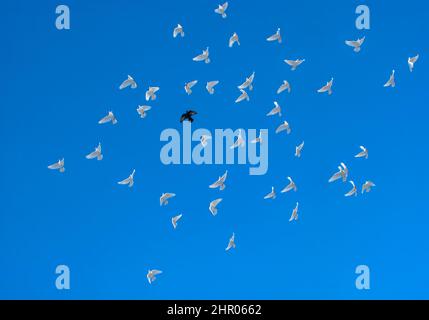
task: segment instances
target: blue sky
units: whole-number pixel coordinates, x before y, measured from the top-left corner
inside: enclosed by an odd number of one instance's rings
[[[429,5],[423,1],[367,1],[371,14],[371,30],[357,30],[355,8],[361,1],[264,1],[262,6],[231,0],[226,20],[213,12],[219,1],[66,1],[71,11],[71,30],[61,32],[55,28],[55,1],[18,1],[2,2],[0,25],[2,33],[0,103],[0,136],[3,142],[0,163],[2,208],[0,214],[0,298],[53,299],[429,299],[429,241],[427,237],[428,216],[427,121],[427,45]],[[250,176],[246,165],[196,165],[163,166],[159,158],[161,130],[180,127],[179,117],[187,108],[198,111],[193,128],[270,129],[269,170],[265,176]],[[378,185],[371,193],[355,198],[343,197],[350,185],[326,182],[342,160],[350,167],[350,177],[360,185],[370,179]],[[161,88],[147,119],[141,120],[134,109],[144,102],[144,92],[150,84]],[[273,134],[281,119],[264,116],[278,100],[293,131],[289,136]],[[256,76],[250,102],[236,105],[237,86],[255,70]],[[65,264],[71,268],[71,291],[58,291],[55,287],[55,266]],[[371,270],[371,290],[361,292],[355,288],[355,267],[365,263]],[[262,200],[273,184],[279,190],[287,184],[286,176],[293,176],[299,192],[282,195],[272,202]],[[229,173],[228,186],[221,194],[207,186],[227,169]],[[111,108],[119,120],[118,126],[98,126],[97,121]],[[356,54],[343,40],[367,36],[361,53]],[[100,141],[105,153],[101,163],[84,158]],[[119,91],[118,86],[130,73],[139,84],[138,89]],[[212,64],[196,63],[191,59],[209,45]],[[333,96],[321,95],[315,92],[333,76],[335,80]],[[146,280],[146,272],[153,267],[165,271],[151,287]],[[64,157],[67,171],[63,174],[48,170],[46,166]],[[161,192],[174,192],[178,195],[166,208],[158,206]],[[135,168],[136,173],[134,189],[116,185]],[[208,211],[208,203],[220,196],[224,199],[215,218]],[[283,59],[306,58],[306,62],[293,73]],[[221,81],[212,97],[204,90],[205,81],[217,79]],[[276,96],[276,91],[283,79],[292,84],[292,93]],[[300,220],[294,224],[287,221],[297,200],[300,204]],[[396,89],[382,88],[392,69],[396,69]],[[283,44],[265,41],[279,26],[282,30]],[[172,31],[178,22],[185,26],[185,38],[172,39]],[[236,233],[237,250],[227,253],[224,249],[232,232]],[[361,144],[370,150],[369,160],[353,159]],[[200,81],[189,97],[182,88],[185,82],[196,79]],[[234,31],[240,36],[241,47],[228,48],[228,40]],[[413,73],[408,72],[407,57],[421,54]],[[170,218],[180,212],[184,215],[177,230],[171,229]],[[305,139],[302,159],[294,159],[294,147]]]

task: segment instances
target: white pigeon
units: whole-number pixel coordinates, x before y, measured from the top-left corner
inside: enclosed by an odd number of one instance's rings
[[[219,187],[219,188],[221,191],[225,189],[225,182],[227,178],[228,171],[226,171],[223,176],[219,177],[219,179],[211,185],[208,187],[214,189]]]
[[[136,110],[138,114],[139,114],[141,118],[145,118],[147,114],[145,113],[150,110],[151,110],[151,107],[149,106],[144,105],[142,106],[138,106],[138,108]]]
[[[235,33],[230,37],[229,42],[229,47],[231,48],[236,43],[240,46],[239,38],[237,34],[238,33],[233,32]]]
[[[162,273],[162,271],[158,270],[149,270],[147,274],[147,278],[150,285],[151,284],[156,280],[156,275],[158,275]]]
[[[301,153],[304,146],[304,140],[300,145],[296,146],[295,151],[295,157],[301,158],[299,157],[301,157]]]
[[[299,204],[297,201],[296,206],[293,211],[289,220],[289,222],[291,222],[295,220],[296,222],[298,219],[298,208]]]
[[[235,239],[235,234],[234,232],[229,240],[227,248],[226,247],[225,251],[228,251],[232,248],[236,249],[234,248],[236,248]]]
[[[355,158],[363,158],[368,159],[368,151],[364,146],[360,146],[360,148],[362,151],[355,155]]]
[[[281,108],[277,101],[274,101],[274,105],[275,107],[266,115],[268,116],[272,116],[278,114],[280,118],[282,114],[281,113]]]
[[[217,6],[219,7],[215,9],[214,12],[222,16],[222,18],[226,18],[227,17],[226,12],[226,11],[228,7],[228,2],[223,3],[225,4],[219,5]]]
[[[408,60],[408,64],[410,72],[412,72],[414,68],[414,64],[416,63],[419,58],[419,54],[417,54],[417,55],[413,57],[409,57]]]
[[[328,92],[328,95],[331,95],[332,93],[333,78],[332,77],[330,81],[326,83],[327,84],[318,90],[316,91],[319,93],[323,93]]]
[[[145,94],[146,101],[152,100],[152,101],[156,99],[156,95],[154,94],[161,88],[157,87],[149,87]]]
[[[361,47],[365,40],[365,36],[361,38],[354,41],[348,40],[345,41],[346,45],[350,46],[354,48],[354,52],[358,53],[361,49]]]
[[[304,61],[305,63],[305,59],[290,60],[286,59],[283,61],[290,66],[291,66],[291,70],[294,71],[296,70],[298,66],[302,64]]]
[[[261,144],[263,143],[262,132],[260,132],[259,136],[251,141],[252,144],[260,143]]]
[[[203,52],[199,55],[193,58],[193,62],[194,61],[198,62],[203,61],[207,64],[210,63],[209,54],[209,47],[207,47],[205,51],[204,49]]]
[[[176,194],[172,193],[162,193],[161,197],[160,198],[160,206],[165,206],[169,203],[169,199],[170,199],[176,196]]]
[[[209,93],[210,94],[214,94],[214,87],[220,82],[216,80],[215,81],[211,81],[207,82],[206,87],[206,88]]]
[[[338,166],[339,171],[338,171],[332,175],[328,182],[330,183],[335,181],[341,178],[342,178],[343,174],[343,168],[340,166]]]
[[[121,91],[129,86],[133,89],[137,88],[137,84],[133,78],[129,75],[125,81],[123,81],[119,88]]]
[[[180,215],[174,216],[171,220],[172,224],[174,229],[176,229],[177,225],[177,222],[182,218],[182,214],[178,214]]]
[[[201,145],[205,148],[207,146],[208,142],[208,139],[209,141],[212,137],[208,135],[202,135],[200,138]]]
[[[212,215],[215,216],[216,216],[218,212],[217,205],[224,199],[220,198],[215,200],[211,202],[210,201],[209,209]]]
[[[283,82],[279,88],[278,87],[277,94],[279,94],[283,92],[283,91],[288,90],[288,93],[292,92],[291,91],[291,87],[288,81],[284,80],[283,81]]]
[[[349,181],[352,185],[352,189],[344,195],[347,197],[354,196],[352,195],[357,196],[357,189],[353,181]]]
[[[265,40],[270,41],[278,41],[278,43],[281,43],[282,42],[282,38],[280,32],[280,28],[278,28],[275,34],[274,34],[270,36]]]
[[[267,194],[264,198],[265,199],[276,199],[276,193],[274,187],[272,187],[271,192]]]
[[[347,180],[347,176],[348,178],[349,171],[345,164],[342,161],[340,164],[342,168],[342,170],[341,174],[343,182],[346,182]]]
[[[187,83],[186,83],[184,88],[187,94],[190,95],[192,92],[191,88],[197,84],[198,82],[198,80],[195,80],[191,81]]]
[[[180,33],[181,37],[184,37],[185,34],[183,28],[179,23],[174,29],[173,32],[173,37],[176,38]]]
[[[237,139],[230,148],[230,149],[234,149],[238,147],[244,147],[245,145],[245,141],[242,135],[242,131],[243,130],[239,129],[239,133]]]
[[[384,87],[390,87],[394,88],[396,86],[395,77],[395,70],[392,70],[392,72],[390,76],[388,81],[384,84]]]
[[[241,90],[247,89],[248,87],[251,92],[253,89],[253,83],[255,75],[255,72],[254,72],[248,77],[246,77],[246,79],[244,83],[237,87]]]
[[[134,178],[135,170],[133,170],[133,171],[129,177],[119,182],[118,183],[118,184],[123,185],[127,185],[131,188],[134,184]]]
[[[57,162],[53,164],[48,166],[48,169],[54,170],[58,170],[62,173],[65,172],[65,166],[64,168],[65,162],[64,158],[63,158]]]
[[[241,94],[235,101],[235,103],[238,103],[244,100],[245,100],[249,101],[250,99],[246,91],[245,91],[241,89],[240,90]]]
[[[290,134],[291,133],[291,129],[288,122],[286,121],[284,121],[276,130],[276,134],[286,130],[287,134]]]
[[[97,147],[96,147],[94,151],[87,155],[86,154],[86,159],[92,159],[97,158],[99,161],[103,159],[101,143],[99,143]]]
[[[287,177],[288,181],[289,179],[289,183],[281,192],[281,193],[285,193],[290,191],[292,190],[296,192],[297,191],[297,187],[295,183],[294,182],[291,177]]]
[[[100,124],[104,124],[110,122],[112,122],[112,124],[117,124],[118,121],[117,120],[115,116],[111,110],[110,112],[109,110],[108,115],[107,115],[101,119],[98,123]]]
[[[371,191],[371,188],[377,186],[371,181],[366,181],[362,186],[362,194],[366,192],[367,192],[367,193]]]

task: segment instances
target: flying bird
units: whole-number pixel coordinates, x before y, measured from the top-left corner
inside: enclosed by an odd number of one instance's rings
[[[377,186],[371,181],[366,181],[362,186],[362,194],[366,192],[367,192],[367,193],[371,191],[371,188]]]
[[[290,134],[291,132],[291,130],[288,122],[286,121],[284,121],[276,130],[276,134],[286,130],[287,134]]]
[[[242,131],[243,130],[239,129],[239,133],[237,139],[230,148],[230,149],[234,149],[238,147],[244,147],[245,145],[245,141],[242,135]]]
[[[217,81],[211,81],[207,82],[206,87],[206,88],[209,93],[210,94],[214,94],[214,87],[220,82],[216,80]]]
[[[184,87],[187,94],[190,95],[192,92],[191,88],[197,84],[198,82],[198,80],[195,80],[191,81],[185,84],[185,87]]]
[[[224,199],[220,198],[215,200],[210,203],[209,208],[210,211],[213,216],[216,216],[218,212],[217,205]]]
[[[162,271],[156,270],[149,270],[147,274],[147,279],[150,285],[151,284],[156,280],[156,275],[158,275],[162,273]]]
[[[345,164],[342,161],[340,164],[342,168],[341,174],[343,182],[346,182],[348,177],[349,171]]]
[[[182,218],[182,214],[178,214],[180,215],[174,216],[171,220],[172,224],[174,229],[176,229],[177,225],[177,222]]]
[[[227,17],[226,12],[226,11],[228,7],[228,2],[223,3],[225,4],[219,5],[217,6],[219,7],[215,9],[214,12],[222,16],[222,18],[226,18]]]
[[[365,36],[361,38],[354,41],[347,40],[345,41],[346,45],[347,45],[354,48],[354,52],[358,53],[361,49],[361,47],[365,40]]]
[[[176,196],[176,194],[172,193],[162,193],[161,197],[160,198],[160,206],[165,206],[169,203],[169,199],[170,199]]]
[[[344,195],[347,197],[354,196],[352,195],[357,196],[357,189],[353,181],[349,181],[352,185],[352,189]]]
[[[338,165],[338,167],[339,171],[338,171],[332,175],[328,182],[333,182],[341,178],[344,183],[345,181],[346,183],[349,172],[348,169],[344,163],[342,161],[339,167]]]
[[[149,106],[144,105],[142,106],[138,106],[138,108],[136,110],[138,114],[139,114],[141,118],[145,118],[147,114],[145,113],[150,110],[151,110],[151,107]]]
[[[118,184],[123,185],[128,185],[130,188],[133,187],[134,183],[134,178],[135,170],[133,170],[133,171],[129,177],[119,182],[118,183]]]
[[[86,154],[86,159],[92,159],[97,158],[99,161],[103,159],[101,143],[99,143],[97,147],[96,147],[94,151],[87,155]]]
[[[175,38],[180,34],[183,38],[185,34],[183,28],[179,23],[177,26],[177,27],[174,28],[173,33],[173,37]]]
[[[225,189],[225,182],[227,178],[228,171],[226,171],[223,176],[219,177],[219,179],[211,185],[208,187],[214,189],[219,187],[219,188],[221,191]]]
[[[261,144],[263,143],[262,132],[260,132],[259,136],[251,141],[252,144],[260,143]]]
[[[247,93],[247,92],[242,89],[240,89],[241,94],[235,101],[235,103],[238,103],[244,100],[245,100],[249,101],[250,99]]]
[[[275,107],[266,115],[268,116],[272,116],[278,114],[280,118],[282,114],[281,113],[281,108],[277,101],[274,101],[274,105]]]
[[[117,120],[115,116],[111,110],[110,112],[109,110],[108,115],[107,115],[101,119],[98,123],[100,124],[104,124],[110,122],[112,122],[112,124],[117,124],[118,121]]]
[[[191,117],[197,114],[197,112],[190,110],[188,110],[181,116],[180,121],[181,123],[186,120],[187,121],[191,122],[191,123],[195,120]]]
[[[301,153],[304,146],[304,140],[300,145],[296,146],[295,151],[295,157],[301,158],[299,157],[301,157]]]
[[[194,61],[198,62],[203,61],[207,64],[210,63],[209,54],[209,47],[207,47],[205,51],[204,49],[203,52],[199,55],[193,58],[193,62]]]
[[[205,148],[207,146],[208,142],[208,139],[209,141],[212,137],[208,135],[202,135],[200,138],[201,145]]]
[[[137,84],[133,78],[129,75],[125,81],[123,81],[119,88],[121,90],[122,90],[130,86],[132,89],[136,89],[137,88]]]
[[[297,207],[295,207],[289,220],[289,222],[291,222],[295,220],[296,222],[298,219],[298,208],[299,204],[297,201],[296,206]]]
[[[65,166],[64,168],[65,162],[63,157],[62,159],[57,162],[53,164],[48,166],[48,169],[55,170],[59,170],[59,172],[64,173],[65,171]]]
[[[267,194],[264,198],[265,199],[276,199],[276,193],[274,187],[272,187],[271,192]]]
[[[292,92],[291,91],[291,87],[288,81],[284,80],[283,81],[283,82],[279,88],[278,87],[277,94],[279,94],[283,92],[283,91],[288,90],[288,93]]]
[[[238,33],[233,32],[235,33],[230,37],[229,42],[229,47],[231,48],[236,43],[240,46],[239,38],[237,34]]]
[[[296,192],[297,191],[297,187],[295,183],[294,182],[291,177],[287,177],[288,181],[289,179],[289,183],[281,192],[281,193],[285,193],[290,191],[292,190]]]
[[[414,68],[414,64],[416,63],[419,58],[419,57],[418,53],[417,55],[413,57],[409,57],[408,60],[408,64],[410,72],[412,72]]]
[[[282,42],[282,38],[280,32],[280,28],[278,28],[275,34],[272,35],[267,38],[266,40],[271,42],[272,41],[278,41],[278,43],[281,43]]]
[[[328,182],[330,183],[335,181],[341,178],[342,178],[343,174],[343,168],[340,166],[338,166],[339,171],[338,171],[332,175]]]
[[[146,101],[152,100],[152,101],[156,99],[156,95],[154,94],[161,88],[157,87],[149,87],[145,94]]]
[[[388,81],[384,84],[384,87],[390,87],[394,88],[396,86],[395,77],[395,70],[392,70],[392,72],[390,76]]]
[[[237,87],[241,90],[247,89],[248,87],[251,92],[253,89],[253,83],[255,75],[255,72],[254,72],[248,77],[246,77],[246,79],[244,83]]]
[[[305,59],[290,60],[286,59],[283,61],[290,66],[291,66],[291,70],[294,71],[296,70],[298,66],[302,64],[304,61],[305,63]]]
[[[363,158],[368,159],[368,151],[364,146],[360,146],[360,148],[362,151],[355,155],[355,158]]]
[[[332,77],[330,81],[326,83],[326,85],[319,89],[317,92],[320,93],[328,92],[328,95],[331,95],[332,93],[333,78]]]
[[[236,248],[235,239],[235,234],[234,232],[229,240],[227,248],[226,247],[225,251],[228,251],[232,248],[236,249],[234,248]]]

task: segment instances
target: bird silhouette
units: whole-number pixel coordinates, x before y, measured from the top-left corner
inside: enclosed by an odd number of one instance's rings
[[[188,110],[181,116],[180,121],[181,123],[186,120],[191,122],[191,123],[195,120],[192,117],[192,116],[197,114],[197,112],[190,110]]]

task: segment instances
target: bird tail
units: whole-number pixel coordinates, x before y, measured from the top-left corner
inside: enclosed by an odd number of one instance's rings
[[[103,159],[103,155],[101,154],[97,156],[97,160],[99,161]]]
[[[64,173],[65,172],[65,168],[63,167],[61,168],[60,168],[59,172]]]

